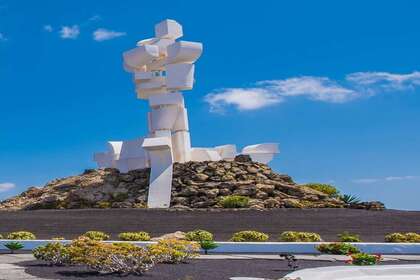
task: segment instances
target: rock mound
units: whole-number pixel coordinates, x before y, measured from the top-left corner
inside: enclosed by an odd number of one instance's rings
[[[220,208],[218,202],[222,197],[230,195],[238,195],[250,197],[250,208],[260,209],[269,208],[338,208],[384,209],[383,204],[376,202],[361,203],[349,205],[339,199],[330,197],[326,194],[301,185],[297,185],[289,176],[273,172],[267,165],[251,161],[249,157],[240,156],[234,161],[219,161],[174,163],[171,207],[188,209],[193,208]],[[150,169],[133,170],[127,173],[121,173],[115,169],[92,169],[85,171],[82,175],[53,180],[41,188],[32,187],[19,195],[8,199],[0,203],[0,209],[20,210],[47,209],[109,208],[146,208]]]

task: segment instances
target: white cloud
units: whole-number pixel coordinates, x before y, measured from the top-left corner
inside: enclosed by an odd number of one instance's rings
[[[299,77],[282,80],[270,80],[257,82],[253,87],[247,88],[232,88],[220,89],[205,96],[205,101],[209,103],[212,111],[218,112],[223,111],[224,107],[231,105],[236,107],[240,110],[253,110],[258,109],[282,102],[288,98],[297,97],[302,97],[314,100],[333,103],[343,103],[356,97],[356,92],[350,89],[345,88],[327,78],[321,77],[314,77],[306,76],[304,77]]]
[[[10,190],[16,187],[16,185],[12,183],[0,183],[0,193],[3,192],[9,191]]]
[[[412,180],[415,179],[420,178],[420,176],[387,176],[389,177],[381,178],[365,178],[352,180],[352,182],[360,184],[368,184],[382,182],[382,183],[392,181]]]
[[[0,42],[3,41],[7,41],[7,39],[4,34],[0,32]]]
[[[119,37],[124,36],[127,34],[124,32],[119,32],[111,30],[108,30],[103,28],[99,28],[93,32],[93,38],[95,41],[99,41],[99,42],[107,40],[110,40]]]
[[[401,90],[414,87],[420,85],[420,72],[415,71],[407,74],[397,74],[386,72],[358,72],[350,74],[346,76],[346,80],[355,84],[362,86],[367,86],[371,87],[373,86],[381,88],[390,89]]]
[[[48,32],[52,32],[53,31],[53,27],[50,25],[44,25],[43,28],[44,31]]]
[[[409,180],[419,178],[416,176],[388,176],[390,177],[386,177],[385,180],[388,181],[403,180]]]
[[[385,72],[359,72],[348,74],[344,80],[336,81],[326,77],[305,76],[301,77],[295,77],[279,80],[271,80],[261,81],[256,83],[250,87],[238,88],[229,88],[216,90],[206,95],[205,101],[209,103],[212,111],[223,111],[224,107],[232,106],[242,110],[254,110],[285,101],[288,99],[300,97],[315,101],[333,103],[343,103],[351,101],[355,99],[365,97],[370,97],[382,92],[391,90],[398,91],[415,88],[420,85],[420,72],[416,71],[408,74],[396,74]]]
[[[253,110],[272,105],[278,103],[282,102],[282,98],[266,89],[262,88],[226,88],[228,89],[223,89],[218,92],[211,93],[206,96],[205,99],[210,105],[212,111],[217,112],[223,112],[224,106],[227,105],[231,105],[235,106],[240,110]]]
[[[379,181],[380,181],[380,179],[372,178],[361,178],[363,179],[358,179],[352,180],[352,182],[360,184],[368,184],[375,183]]]
[[[74,25],[72,26],[63,26],[59,32],[60,33],[60,37],[64,39],[75,39],[79,36],[80,32],[79,26],[78,25]]]

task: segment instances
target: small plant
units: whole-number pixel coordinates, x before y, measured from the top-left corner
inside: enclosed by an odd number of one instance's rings
[[[198,242],[203,241],[212,241],[213,239],[213,234],[205,230],[198,229],[193,231],[187,232],[185,236],[187,240],[192,241],[196,241]]]
[[[95,205],[99,208],[104,209],[111,208],[111,203],[107,201],[101,201],[99,202]]]
[[[53,242],[51,243],[47,243],[46,245],[35,248],[32,252],[34,256],[36,259],[48,262],[49,265],[55,265],[59,266],[61,265],[70,264],[70,256],[69,252],[68,247],[58,242]]]
[[[279,240],[285,242],[318,242],[322,241],[321,237],[319,234],[310,232],[303,232],[289,231],[285,231],[287,232],[283,232],[279,237]]]
[[[175,264],[175,263],[179,263],[184,262],[188,259],[196,257],[199,249],[199,245],[195,242],[188,241],[175,239],[164,239],[157,242],[157,244],[153,244],[148,247],[150,254],[156,258],[158,262]]]
[[[103,232],[99,231],[87,231],[87,232],[83,234],[83,236],[88,238],[92,240],[99,241],[107,240],[111,237],[109,235]]]
[[[339,197],[344,203],[349,204],[357,204],[361,202],[361,200],[357,197],[352,195],[344,194]]]
[[[304,185],[302,186],[304,186],[321,192],[326,194],[331,197],[335,197],[339,195],[339,192],[336,187],[333,186],[328,184],[313,183],[309,183]]]
[[[205,254],[207,255],[209,250],[212,250],[218,247],[218,246],[214,241],[210,240],[203,240],[199,241],[200,248],[203,249]]]
[[[360,253],[360,251],[357,247],[353,245],[348,243],[343,243],[338,242],[334,243],[331,243],[321,244],[316,247],[316,249],[322,253],[329,254],[340,255],[344,255],[355,254]]]
[[[366,265],[374,265],[378,264],[381,260],[382,259],[381,255],[372,255],[364,253],[359,253],[355,254],[352,254],[351,256],[351,260],[347,261],[346,263],[352,264],[355,265],[361,265],[359,266]]]
[[[0,239],[3,239],[3,235],[1,233],[0,235]]]
[[[234,195],[224,196],[220,201],[220,205],[224,208],[247,208],[249,205],[249,198],[244,196]]]
[[[8,239],[15,240],[32,240],[36,239],[36,237],[33,233],[26,231],[18,231],[16,232],[12,232],[8,234],[6,238]]]
[[[23,248],[24,248],[24,245],[22,243],[16,242],[9,242],[3,245],[11,251],[11,254],[14,254],[14,252]]]
[[[142,232],[127,232],[121,233],[118,235],[119,239],[123,240],[124,241],[148,241],[151,239],[150,235],[146,232]]]
[[[266,234],[261,232],[255,231],[239,231],[241,232],[234,233],[231,239],[229,239],[233,242],[263,242],[268,240],[269,239],[269,235]]]
[[[352,234],[346,231],[342,233],[337,235],[341,243],[342,242],[361,242],[360,236],[356,234]]]
[[[61,240],[65,240],[65,238],[63,237],[52,237],[51,240],[57,240],[55,241]]]
[[[389,234],[385,236],[385,240],[386,242],[395,243],[420,243],[420,234],[412,232],[407,232],[409,233],[395,233]]]

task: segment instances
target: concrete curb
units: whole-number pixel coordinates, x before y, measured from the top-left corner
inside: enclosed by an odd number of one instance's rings
[[[248,253],[257,253],[262,254],[266,253],[271,254],[287,253],[296,254],[320,254],[316,249],[317,245],[330,242],[215,242],[219,247],[211,251],[213,253],[235,253],[239,254]],[[350,243],[357,247],[362,251],[366,253],[379,254],[383,254],[416,255],[420,255],[420,243]],[[23,250],[31,250],[39,246],[52,242],[59,242],[63,244],[69,244],[72,240],[6,240],[2,239],[0,242],[0,250],[7,250],[4,244],[14,241],[23,244],[24,246]],[[146,246],[157,242],[152,241],[146,242],[129,242],[140,246]],[[104,241],[109,243],[118,242],[125,242],[123,241]]]

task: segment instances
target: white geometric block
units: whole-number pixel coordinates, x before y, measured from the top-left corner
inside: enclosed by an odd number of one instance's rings
[[[155,37],[159,38],[163,38],[172,39],[174,40],[183,36],[183,32],[182,27],[179,23],[174,20],[168,19],[165,20],[155,25]]]
[[[173,93],[168,93],[151,96],[149,99],[149,105],[152,109],[153,108],[163,105],[176,105],[180,107],[184,107],[184,100],[183,95],[178,92],[171,92]]]
[[[151,115],[151,123],[152,131],[161,130],[172,130],[174,126],[176,120],[178,116],[178,113],[180,108],[176,106],[167,106],[158,108],[152,110]]]
[[[183,63],[188,63],[190,64],[194,62],[201,56],[203,48],[202,44],[197,42],[179,41],[172,44],[167,47],[167,56],[168,54],[167,62],[168,64]]]
[[[247,146],[243,148],[242,153],[242,154],[247,155],[249,155],[253,161],[259,162],[264,164],[268,164],[273,158],[275,154],[279,153],[278,143],[262,143],[264,144],[259,144]]]
[[[159,57],[159,49],[157,46],[151,45],[147,45],[143,46],[140,46],[125,52],[123,54],[124,63],[130,67],[135,68],[139,68],[151,62],[158,57]]]
[[[97,162],[98,167],[101,168],[110,168],[114,167],[113,164],[113,156],[108,153],[100,152],[102,153],[95,153],[94,156],[94,161]]]
[[[108,153],[113,156],[113,160],[118,160],[120,155],[123,143],[123,141],[109,141],[108,143],[107,141]]]
[[[191,150],[190,133],[186,131],[179,131],[172,134],[172,148],[173,152],[174,162],[181,162],[181,163],[190,161],[191,159]]]
[[[242,150],[242,154],[255,153],[279,153],[279,148],[278,143],[262,143],[260,144],[250,145],[243,148]]]
[[[234,159],[237,154],[236,145],[231,144],[227,144],[227,145],[216,146],[214,149],[218,152],[223,160],[234,160]]]
[[[205,161],[217,161],[221,160],[221,156],[220,155],[215,149],[209,148],[191,148],[191,161],[196,161],[200,162]]]
[[[135,73],[134,71],[134,78],[135,82],[137,80],[149,80],[154,78],[155,76],[154,77],[154,72],[140,72],[136,71]]]
[[[171,142],[170,138],[164,137],[158,137],[156,138],[146,138],[143,144],[143,148],[147,150],[150,158],[151,169],[148,198],[148,208],[168,208],[170,205],[172,182],[172,170],[173,162],[171,150]]]
[[[142,147],[143,141],[144,143],[144,138],[138,138],[138,139],[126,141],[123,141],[122,144],[119,157],[120,159],[139,158],[146,158],[147,156],[145,151]]]
[[[194,68],[195,68],[193,64],[170,64],[166,66],[166,86],[168,90],[188,90],[192,89],[194,81]]]
[[[178,115],[175,122],[173,127],[173,131],[177,132],[178,131],[189,131],[188,116],[187,109],[185,108],[179,108],[178,111]]]

